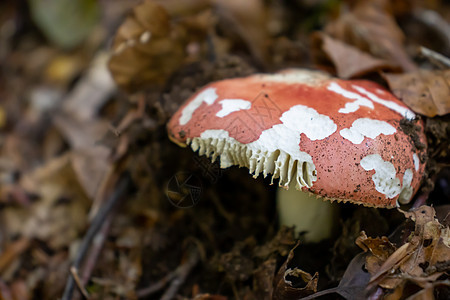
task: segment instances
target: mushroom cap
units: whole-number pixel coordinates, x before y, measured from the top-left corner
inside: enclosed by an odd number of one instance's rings
[[[272,174],[272,181],[279,177],[279,185],[286,188],[292,183],[295,188],[310,192],[329,200],[335,200],[377,207],[392,207],[409,202],[418,188],[425,169],[426,143],[422,122],[416,119],[415,114],[392,94],[376,83],[362,80],[340,80],[316,71],[290,69],[276,74],[258,74],[243,78],[228,79],[208,84],[191,97],[173,116],[168,124],[169,138],[180,146],[190,145],[192,149],[215,160],[219,156],[221,168],[237,165],[247,167],[254,176]]]

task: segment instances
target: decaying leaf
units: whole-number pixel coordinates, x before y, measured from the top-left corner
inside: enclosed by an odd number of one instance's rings
[[[363,232],[357,240],[357,244],[364,250],[369,253],[366,259],[366,267],[371,275],[368,289],[372,289],[377,286],[392,292],[390,299],[396,299],[410,295],[406,288],[407,284],[413,284],[424,288],[435,282],[444,272],[448,272],[450,268],[450,232],[449,228],[441,225],[435,217],[435,212],[434,208],[427,206],[422,206],[409,212],[400,211],[408,218],[415,222],[415,229],[404,244],[397,248],[389,242],[387,238],[368,238]]]
[[[8,231],[12,235],[22,236],[31,239],[36,238],[47,242],[48,246],[52,249],[58,249],[71,245],[85,227],[87,217],[86,214],[91,201],[87,198],[82,189],[71,166],[69,155],[63,155],[63,156],[55,158],[33,172],[24,176],[21,182],[27,192],[37,195],[38,200],[26,207],[10,207],[1,211],[0,217],[4,226]]]
[[[257,60],[264,62],[267,58],[267,41],[269,36],[268,25],[266,27],[267,17],[263,1],[259,0],[249,0],[245,1],[237,0],[215,0],[216,10],[222,22],[226,24],[225,29],[233,31],[236,34],[245,42],[250,51]]]
[[[287,256],[290,252],[292,248],[296,243],[295,232],[292,227],[282,226],[278,231],[274,238],[265,244],[256,248],[255,251],[255,255],[260,258],[264,259],[271,258],[275,255]]]
[[[318,277],[319,276],[317,272],[313,275],[310,274],[296,267],[290,266],[295,254],[295,250],[299,244],[297,244],[290,252],[284,264],[280,268],[274,279],[274,284],[273,299],[276,300],[296,299],[307,296],[316,292],[317,291]]]
[[[333,38],[323,33],[318,33],[312,36],[320,49],[315,49],[315,51],[324,51],[329,58],[333,63],[336,69],[337,75],[341,78],[351,78],[360,76],[369,73],[387,69],[394,69],[397,67],[389,61],[372,56],[368,53],[364,52],[353,46],[339,40]]]
[[[189,21],[184,20],[183,26],[173,22],[164,7],[150,0],[147,0],[134,8],[132,13],[119,28],[113,43],[113,54],[108,64],[114,79],[119,86],[131,92],[140,87],[165,83],[168,77],[183,63],[187,55],[189,41],[196,39],[194,33],[205,32],[209,18],[202,15]]]
[[[276,259],[269,259],[260,265],[254,272],[254,278],[253,282],[254,288],[254,292],[258,299],[264,300],[268,300],[272,299],[274,287],[272,283],[276,272]]]
[[[431,117],[438,115],[441,116],[450,113],[450,69],[446,70],[420,70],[403,74],[385,74],[385,77],[393,93],[408,105],[413,110],[418,113]]]
[[[30,244],[30,239],[25,237],[23,237],[8,245],[1,253],[0,256],[0,274],[2,278],[5,278],[4,273],[8,266],[13,265],[17,258],[18,258],[26,251]]]
[[[254,264],[250,257],[250,253],[249,250],[254,247],[256,242],[253,238],[249,238],[239,243],[236,243],[231,251],[221,255],[219,263],[219,267],[225,271],[228,278],[233,281],[244,281],[248,279],[251,275],[254,269]]]
[[[366,258],[366,269],[372,274],[376,272],[381,266],[392,254],[395,250],[395,246],[389,242],[388,238],[384,237],[380,238],[373,238],[367,237],[364,231],[363,231],[356,241],[356,244],[365,251],[368,251],[372,253],[372,256]]]
[[[346,299],[361,300],[366,299],[366,287],[368,283],[370,278],[370,274],[364,267],[366,260],[366,253],[360,253],[355,256],[349,264],[344,274],[337,287],[321,291],[301,299],[305,300],[316,299],[316,298],[333,293],[337,293]]]
[[[337,20],[328,24],[325,29],[325,32],[336,38],[365,52],[371,53],[373,56],[387,60],[394,65],[398,65],[405,71],[411,71],[415,69],[415,65],[409,57],[403,46],[404,36],[401,30],[396,23],[393,17],[389,11],[389,1],[385,0],[371,0],[367,1],[358,1],[353,9],[340,15]]]

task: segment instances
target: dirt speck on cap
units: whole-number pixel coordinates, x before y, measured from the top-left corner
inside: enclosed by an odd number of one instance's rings
[[[414,148],[420,151],[425,149],[426,145],[425,144],[421,142],[419,132],[420,134],[421,127],[416,123],[420,121],[418,120],[420,119],[410,120],[406,119],[402,119],[400,122],[400,127],[402,131],[410,137],[410,141]],[[423,163],[422,159],[421,157],[421,162]]]

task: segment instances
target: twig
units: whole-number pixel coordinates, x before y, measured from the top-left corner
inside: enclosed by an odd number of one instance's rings
[[[105,204],[101,208],[97,214],[92,221],[91,225],[88,230],[81,244],[79,251],[76,256],[72,265],[72,267],[78,269],[79,268],[92,241],[96,234],[99,230],[104,222],[106,218],[112,210],[128,189],[131,183],[129,176],[125,175],[119,179],[117,187],[111,196]],[[74,289],[75,281],[73,276],[69,276],[66,283],[65,289],[61,300],[71,300]]]
[[[111,223],[115,214],[113,213],[108,216],[103,224],[101,228],[94,238],[91,247],[90,253],[86,258],[83,267],[81,277],[81,281],[83,285],[86,285],[90,277],[95,266],[104,244],[109,232]]]
[[[146,288],[140,290],[136,292],[136,297],[141,298],[146,297],[162,289],[167,283],[171,281],[170,285],[164,294],[160,299],[163,300],[170,300],[174,298],[177,292],[181,286],[185,281],[187,277],[193,268],[199,261],[199,253],[197,248],[191,248],[187,261],[182,264],[173,271],[154,284]]]
[[[417,19],[440,35],[442,39],[445,44],[443,45],[446,50],[450,49],[450,26],[448,22],[438,13],[434,11],[430,10],[426,10],[420,9],[421,10],[416,10],[413,14]]]
[[[178,268],[176,270],[168,274],[161,279],[155,283],[147,287],[137,291],[136,294],[137,297],[140,298],[146,297],[159,291],[167,285],[171,280],[177,276],[177,272]]]
[[[78,269],[73,266],[70,269],[71,275],[73,276],[74,280],[77,285],[78,288],[82,294],[85,298],[89,298],[89,295],[87,291],[82,283],[78,274]]]
[[[427,58],[434,64],[442,69],[450,67],[450,59],[443,55],[439,53],[425,47],[421,46],[420,51],[421,55]]]
[[[169,287],[163,295],[162,294],[161,300],[169,300],[174,299],[177,292],[182,285],[193,268],[199,260],[199,255],[197,249],[193,248],[190,252],[187,262],[183,264],[177,268],[177,272],[178,276],[172,281]]]

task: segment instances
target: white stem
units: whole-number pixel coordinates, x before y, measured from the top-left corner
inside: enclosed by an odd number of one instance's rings
[[[337,220],[338,205],[329,201],[324,201],[318,198],[314,195],[307,192],[300,191],[291,186],[288,191],[282,188],[277,189],[277,203],[279,216],[281,225],[291,226],[295,225],[296,232],[306,232],[305,239],[308,242],[318,242],[331,236],[333,232],[333,228],[336,224]]]

